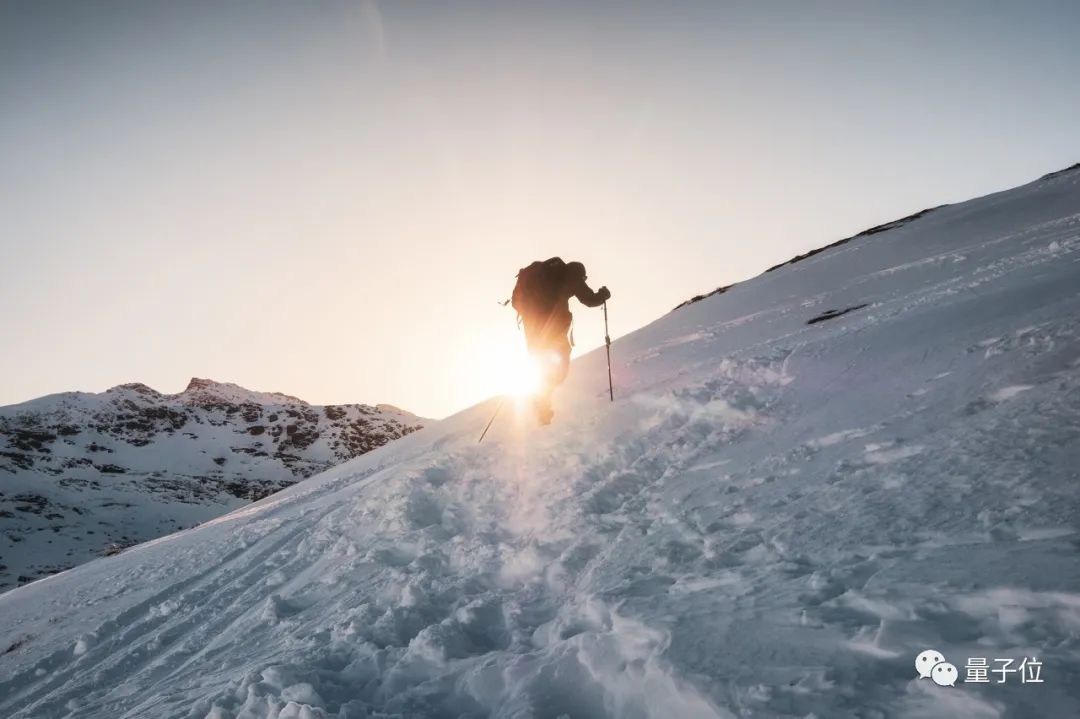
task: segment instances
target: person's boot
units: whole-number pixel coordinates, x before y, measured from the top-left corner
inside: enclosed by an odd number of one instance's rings
[[[537,414],[537,420],[540,425],[546,425],[550,424],[554,414],[551,404],[550,397],[544,396],[538,396],[535,401],[535,407]]]

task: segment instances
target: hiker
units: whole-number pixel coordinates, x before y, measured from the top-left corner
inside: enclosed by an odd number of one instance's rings
[[[579,262],[566,263],[558,256],[544,261],[536,261],[519,271],[511,301],[524,327],[528,351],[541,366],[542,386],[534,401],[538,419],[541,424],[549,424],[554,414],[551,405],[551,392],[567,377],[572,344],[572,316],[568,305],[570,297],[575,297],[586,307],[601,307],[610,297],[610,291],[604,286],[595,292],[588,287],[585,266]]]

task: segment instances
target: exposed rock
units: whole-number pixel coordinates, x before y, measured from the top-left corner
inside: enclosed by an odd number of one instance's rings
[[[779,269],[802,261],[823,252],[843,245],[854,239],[876,234],[901,227],[948,205],[941,205],[927,208],[896,220],[871,227],[854,235],[796,256],[784,262],[768,268],[765,273],[773,272]],[[737,283],[720,287],[710,292],[697,295],[677,305],[673,311],[718,294],[722,294],[737,286]],[[1069,171],[1080,165],[1078,164],[1070,168],[1045,176],[1040,179],[1047,179]]]

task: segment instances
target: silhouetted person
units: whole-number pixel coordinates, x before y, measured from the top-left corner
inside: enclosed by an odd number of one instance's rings
[[[569,299],[574,296],[586,307],[599,307],[611,296],[609,290],[604,286],[595,292],[588,287],[585,266],[579,262],[566,263],[558,256],[544,261],[537,261],[519,271],[511,302],[524,326],[528,350],[542,368],[542,386],[535,401],[538,419],[541,424],[548,424],[553,416],[551,405],[551,395],[555,387],[563,382],[568,373],[572,342],[568,336],[572,323],[572,315],[569,309]]]

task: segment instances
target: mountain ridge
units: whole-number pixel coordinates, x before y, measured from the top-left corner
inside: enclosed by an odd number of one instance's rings
[[[343,404],[318,406],[284,393],[251,391],[239,385],[195,377],[182,392],[167,395],[139,382],[120,384],[100,393],[61,392],[0,409],[0,591],[92,558],[212,518],[412,432],[428,422],[390,405]]]
[[[876,234],[900,227],[936,211],[959,203],[947,203],[923,209],[897,219],[876,225],[844,238],[797,255],[785,261],[769,267],[750,279],[795,264],[818,254],[846,244],[856,239]],[[675,306],[671,311],[677,310],[718,294],[723,294],[747,280],[717,287],[713,290],[696,295]],[[1047,173],[1025,184],[1029,185],[1058,178],[1080,169],[1080,162],[1058,170]]]

